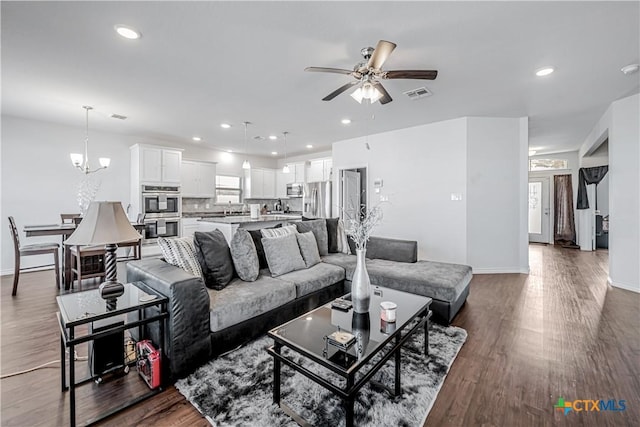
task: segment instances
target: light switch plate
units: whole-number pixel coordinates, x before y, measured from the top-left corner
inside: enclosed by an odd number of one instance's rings
[[[451,200],[454,201],[462,201],[463,199],[462,193],[451,193]]]
[[[380,201],[383,202],[387,202],[389,200],[388,196],[384,195],[380,195]]]

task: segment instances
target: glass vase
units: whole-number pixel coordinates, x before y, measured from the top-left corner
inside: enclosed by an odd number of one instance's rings
[[[369,311],[371,290],[370,289],[370,281],[368,273],[366,269],[366,264],[365,259],[366,249],[356,249],[357,262],[355,270],[353,275],[351,287],[351,299],[353,306],[354,312],[359,313],[368,313]]]

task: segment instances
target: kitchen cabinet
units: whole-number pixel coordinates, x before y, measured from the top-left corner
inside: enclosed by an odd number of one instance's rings
[[[200,218],[183,218],[181,221],[181,237],[193,237],[195,232],[200,231],[200,221],[199,223]]]
[[[252,168],[245,183],[245,198],[276,198],[276,171],[272,169],[264,169]]]
[[[181,171],[182,197],[191,197],[214,198],[215,194],[216,165],[212,163],[193,161],[182,161]]]
[[[326,159],[319,159],[311,160],[307,172],[307,182],[329,181],[332,177],[332,158]]]
[[[293,180],[289,182],[291,183],[304,183],[305,181],[305,163],[297,163],[292,166],[290,166],[291,170],[293,173]]]
[[[181,166],[182,150],[137,144],[131,147],[131,165],[132,185],[145,184],[180,184],[181,178]]]

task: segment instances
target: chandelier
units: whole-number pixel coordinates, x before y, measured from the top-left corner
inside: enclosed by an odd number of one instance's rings
[[[88,155],[89,129],[89,111],[94,108],[90,106],[82,106],[86,111],[86,130],[84,150],[84,155],[79,153],[71,153],[70,156],[73,165],[80,170],[85,174],[93,173],[99,170],[107,168],[110,164],[110,158],[103,157],[99,158],[100,167],[93,170],[90,169]]]

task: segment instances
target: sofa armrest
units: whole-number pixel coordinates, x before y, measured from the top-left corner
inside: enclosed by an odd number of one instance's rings
[[[398,262],[413,263],[417,262],[417,241],[413,241],[379,237],[371,236],[367,244],[366,257],[370,259],[381,259]],[[349,237],[350,250],[355,255],[355,245]]]
[[[165,354],[168,360],[172,377],[178,377],[198,366],[198,362],[208,359],[211,353],[209,299],[209,295],[202,279],[194,276],[182,269],[169,264],[159,259],[146,259],[127,263],[127,282],[141,281],[158,292],[169,298],[168,308],[169,316],[165,330]],[[159,336],[159,331],[156,325],[152,324],[149,329],[152,339],[157,340]]]

